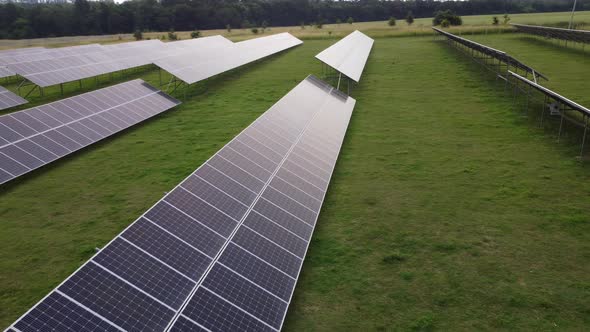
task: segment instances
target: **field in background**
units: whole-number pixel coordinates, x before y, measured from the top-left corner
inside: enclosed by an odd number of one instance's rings
[[[377,38],[360,86],[352,93],[358,102],[286,321],[285,331],[318,330],[462,330],[501,329],[542,330],[584,330],[590,323],[590,222],[588,214],[590,166],[578,162],[575,130],[561,145],[555,142],[555,122],[547,121],[544,129],[515,109],[512,97],[504,94],[502,85],[461,53],[429,37]],[[314,56],[335,40],[306,40],[302,46],[199,84],[184,104],[153,119],[0,187],[0,328],[7,326],[49,291],[150,206],[310,73],[322,73]],[[549,86],[588,105],[587,82],[590,72],[587,53],[516,34],[496,34],[472,37],[505,50],[550,76]],[[158,72],[148,67],[108,81],[101,77],[99,87],[139,76],[157,85]],[[34,99],[33,104],[61,98],[56,87],[46,90],[46,97]],[[66,86],[67,95],[81,93],[74,83]],[[94,89],[94,80],[84,80],[85,89]]]
[[[333,24],[325,24],[321,30],[307,24],[303,30],[300,26],[292,27],[272,27],[262,34],[255,35],[248,29],[234,29],[230,32],[224,29],[200,31],[203,36],[222,35],[236,41],[252,38],[261,35],[288,32],[299,38],[318,38],[341,37],[355,30],[359,30],[373,37],[379,37],[426,34],[431,34],[432,18],[422,18],[416,19],[413,25],[409,26],[403,19],[399,18],[395,27],[390,27],[386,21]],[[33,46],[44,46],[53,47],[85,43],[110,43],[135,40],[132,34],[120,34],[116,35],[67,37],[21,40],[0,40],[0,49]],[[512,14],[510,23],[546,25],[563,25],[569,22],[571,12],[558,12],[556,13]],[[498,16],[502,22],[502,15],[476,15],[478,16],[463,16],[464,26],[452,28],[452,32],[494,31],[512,29],[508,26],[492,26],[492,16]],[[590,29],[590,11],[576,12],[575,21],[579,28]],[[167,36],[167,32],[144,32],[144,38],[158,39]],[[190,39],[190,31],[177,32],[179,39]]]

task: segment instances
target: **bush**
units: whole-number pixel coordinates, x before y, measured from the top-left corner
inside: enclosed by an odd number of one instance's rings
[[[433,20],[433,25],[438,26],[436,25],[441,25],[442,21],[446,19],[448,21],[449,25],[457,26],[462,25],[462,18],[454,13],[454,12],[450,10],[446,10],[444,11],[437,11]]]
[[[323,23],[321,20],[319,21],[315,24],[316,28],[321,29],[323,28]]]
[[[136,30],[134,34],[135,35],[133,35],[136,40],[141,40],[143,39],[143,35],[141,30]]]
[[[192,31],[190,35],[192,39],[193,38],[194,39],[195,38],[199,38],[201,36],[201,32],[197,30],[196,31]]]
[[[499,20],[497,16],[493,16],[492,20],[492,24],[494,25],[498,25],[499,24]]]
[[[353,24],[354,23],[354,19],[351,17],[350,16],[347,20],[348,25],[349,24]]]
[[[251,28],[251,32],[254,34],[258,34],[259,31],[258,28]]]
[[[172,41],[178,40],[178,37],[174,31],[173,30],[169,32],[168,33],[168,38],[171,42]]]
[[[396,24],[396,19],[394,17],[390,17],[389,22],[388,20],[388,25],[391,26],[395,26]]]
[[[509,24],[508,23],[511,19],[508,14],[504,14],[503,17],[503,24],[505,25]]]
[[[232,29],[230,24],[228,24],[226,25],[226,29],[230,34],[232,30]]]
[[[441,23],[440,22],[441,27],[448,28],[450,25],[450,23],[448,19],[443,19]]]
[[[405,19],[408,25],[412,25],[414,21],[414,16],[412,12],[410,11],[409,11],[406,17],[406,19]]]

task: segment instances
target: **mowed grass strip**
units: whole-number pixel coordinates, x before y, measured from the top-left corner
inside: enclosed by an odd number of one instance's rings
[[[548,329],[582,329],[590,323],[590,268],[587,263],[590,257],[588,207],[590,196],[588,166],[575,161],[576,147],[555,143],[553,137],[523,121],[499,86],[468,59],[433,38],[379,38],[375,45],[359,87],[352,93],[358,102],[286,321],[285,330],[367,330]],[[311,72],[320,73],[320,66],[313,56],[336,40],[310,40],[300,47],[207,82],[180,107],[0,188],[0,219],[4,222],[0,238],[0,321],[5,327],[30,307],[146,209]],[[155,71],[144,75],[149,81],[157,80]],[[564,53],[555,64],[569,56]]]

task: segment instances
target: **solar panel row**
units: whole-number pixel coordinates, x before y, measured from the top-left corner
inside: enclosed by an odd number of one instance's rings
[[[179,104],[180,102],[155,89],[141,80],[135,80],[37,107],[5,115],[0,117],[0,184],[15,178],[127,128],[173,107]]]
[[[330,47],[318,54],[316,58],[357,82],[359,81],[365,66],[366,62],[371,51],[374,40],[357,30],[356,30]]]
[[[99,51],[80,54],[60,56],[42,60],[30,61],[8,64],[9,69],[39,86],[45,87],[62,83],[69,82],[135,67],[150,64],[156,56],[162,49],[163,42],[154,40],[150,41],[127,43],[116,46],[104,46]]]
[[[508,65],[525,71],[534,75],[546,79],[548,78],[531,67],[523,63],[504,52],[475,42],[455,35],[434,27],[432,27],[433,30],[442,35],[446,37],[450,40],[487,55],[504,63]]]
[[[0,78],[9,77],[17,74],[13,71],[8,69],[2,61],[3,58],[8,57],[20,56],[33,53],[39,53],[45,51],[46,49],[42,47],[32,47],[30,48],[22,48],[18,49],[4,50],[0,51]]]
[[[587,108],[559,94],[539,84],[529,80],[526,78],[513,72],[509,71],[509,74],[516,79],[529,85],[536,90],[561,103],[566,105],[573,110],[575,110],[585,116],[590,116],[590,109]]]
[[[175,331],[200,330],[277,330],[281,327],[321,206],[355,102],[312,76],[302,82],[139,218],[89,261],[16,322],[13,327],[21,331],[48,330],[76,331],[133,330]]]
[[[27,49],[12,50],[14,51],[5,55],[0,54],[0,64],[5,66],[11,64],[32,61],[36,61],[55,58],[87,53],[98,52],[102,50],[103,46],[98,44],[89,44],[87,45],[83,45],[64,47],[49,49],[44,48],[33,51],[18,51],[21,50],[29,50]]]
[[[558,28],[539,26],[516,24],[510,24],[517,28],[521,32],[536,35],[542,36],[542,37],[558,39],[582,43],[590,43],[590,31],[584,30],[579,30]]]
[[[28,101],[24,99],[3,87],[1,85],[0,87],[0,110],[24,104],[28,102]]]
[[[184,52],[179,54],[159,59],[153,63],[188,84],[192,84],[265,57],[293,47],[303,42],[288,33],[279,34],[258,38],[237,43],[225,42],[220,40],[216,43],[202,49],[198,55]]]

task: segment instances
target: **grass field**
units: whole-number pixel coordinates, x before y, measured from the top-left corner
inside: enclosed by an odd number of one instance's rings
[[[514,109],[512,97],[504,95],[502,86],[463,55],[432,37],[377,38],[360,86],[352,93],[358,102],[285,324],[286,331],[317,330],[586,330],[590,323],[590,194],[588,165],[575,159],[580,147],[572,139],[557,145],[552,128],[541,129]],[[182,106],[0,188],[0,327],[10,324],[134,219],[311,72],[320,74],[320,66],[313,56],[336,40],[306,40],[301,47],[205,82]],[[472,37],[511,53],[551,77],[548,86],[589,105],[586,79],[590,73],[589,54],[514,34],[500,34]],[[139,76],[157,83],[157,72],[148,70],[127,77]],[[55,89],[45,99],[59,98]]]
[[[288,32],[301,39],[341,37],[355,30],[359,30],[373,37],[406,36],[431,34],[432,18],[418,18],[410,27],[402,18],[398,18],[397,25],[393,27],[389,26],[387,21],[329,24],[324,25],[322,29],[307,25],[303,30],[300,26],[282,27],[272,27],[263,34],[272,34],[282,32]],[[19,40],[0,40],[0,49],[31,46],[43,46],[52,47],[78,44],[83,43],[109,43],[134,40],[133,34],[119,34],[117,35],[66,37]],[[567,25],[570,19],[571,12],[556,12],[554,13],[512,14],[510,23],[545,25]],[[463,16],[464,26],[454,27],[450,30],[457,33],[462,33],[475,31],[479,32],[503,30],[511,30],[510,26],[492,26],[492,17],[497,16],[501,19],[501,15],[475,15],[473,16]],[[233,29],[229,32],[225,29],[209,30],[202,31],[202,36],[222,35],[236,41],[256,37],[249,29]],[[574,20],[579,29],[590,29],[590,11],[576,12]],[[144,38],[157,39],[167,35],[167,32],[144,32]],[[192,31],[180,31],[176,33],[180,39],[189,39]]]

